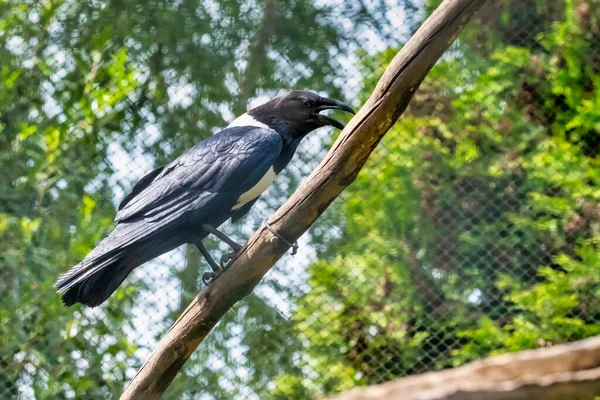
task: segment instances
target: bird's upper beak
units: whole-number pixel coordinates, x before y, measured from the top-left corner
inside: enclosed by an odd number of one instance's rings
[[[330,125],[335,127],[341,130],[344,128],[344,124],[328,116],[329,115],[320,114],[321,111],[332,109],[340,110],[348,112],[354,114],[356,114],[354,110],[348,105],[340,101],[334,99],[326,98],[321,97],[319,101],[319,106],[315,110],[316,116],[319,121],[323,125]]]

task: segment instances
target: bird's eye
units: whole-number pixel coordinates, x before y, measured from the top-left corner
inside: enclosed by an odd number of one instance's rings
[[[304,100],[303,103],[305,107],[310,108],[312,107],[312,102],[311,102],[308,100]]]

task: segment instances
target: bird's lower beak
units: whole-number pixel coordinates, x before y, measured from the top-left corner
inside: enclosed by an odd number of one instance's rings
[[[323,126],[328,125],[334,126],[340,130],[344,128],[344,124],[327,115],[321,114],[319,113],[322,111],[331,109],[345,111],[355,115],[355,111],[347,104],[337,100],[333,99],[325,98],[321,98],[319,103],[321,104],[314,110],[317,114],[317,118]]]

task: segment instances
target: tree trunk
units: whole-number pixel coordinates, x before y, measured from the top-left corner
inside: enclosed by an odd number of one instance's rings
[[[246,110],[248,100],[254,95],[258,85],[257,80],[260,75],[260,68],[267,54],[267,47],[271,38],[275,32],[276,16],[276,8],[277,4],[276,0],[265,0],[263,11],[263,18],[260,26],[250,44],[247,65],[238,82],[240,92],[237,100],[233,108],[234,114],[238,116],[244,113]]]

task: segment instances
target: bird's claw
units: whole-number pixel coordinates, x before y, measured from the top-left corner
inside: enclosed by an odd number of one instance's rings
[[[230,263],[238,257],[241,249],[236,250],[236,251],[222,255],[220,262],[220,269],[215,265],[213,271],[204,273],[202,276],[202,282],[207,286],[219,277],[224,270],[228,267]]]
[[[221,256],[220,263],[221,268],[225,269],[229,266],[231,262],[237,258],[240,254],[241,252],[241,248],[230,253],[224,254]]]
[[[220,269],[213,271],[204,273],[202,276],[202,282],[203,282],[205,286],[207,286],[211,283],[218,278],[223,271],[222,269]]]

